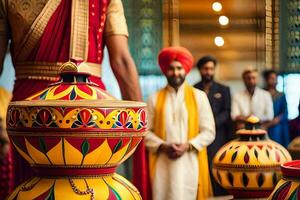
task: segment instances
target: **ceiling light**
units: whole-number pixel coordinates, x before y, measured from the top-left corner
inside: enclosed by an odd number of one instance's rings
[[[223,37],[219,36],[218,36],[216,37],[215,37],[214,41],[216,46],[220,47],[224,45],[224,41]]]
[[[224,26],[228,25],[229,21],[229,18],[226,16],[223,15],[219,17],[219,23]]]
[[[218,12],[222,10],[222,4],[219,2],[214,2],[212,5],[212,9],[216,12]]]

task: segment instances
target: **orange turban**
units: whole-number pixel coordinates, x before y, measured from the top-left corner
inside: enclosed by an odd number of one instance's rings
[[[177,61],[181,63],[187,75],[187,73],[189,73],[192,68],[193,64],[193,58],[192,54],[185,48],[183,47],[165,47],[167,48],[163,48],[159,54],[158,59],[161,70],[165,75],[170,65],[173,61]]]

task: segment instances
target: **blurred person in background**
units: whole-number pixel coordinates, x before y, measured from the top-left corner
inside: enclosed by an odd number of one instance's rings
[[[234,121],[236,125],[236,129],[240,129],[244,127],[245,121],[249,116],[254,115],[259,118],[263,128],[267,128],[268,123],[273,120],[273,115],[274,117],[272,98],[269,92],[262,89],[257,86],[258,73],[256,69],[246,69],[242,74],[242,78],[246,89],[235,94],[233,98],[232,105],[231,116]]]
[[[194,85],[194,87],[203,91],[207,94],[213,113],[215,122],[216,130],[216,137],[213,143],[208,146],[207,150],[210,169],[210,174],[212,178],[212,162],[213,158],[218,150],[226,143],[233,138],[231,127],[231,119],[230,115],[231,109],[231,100],[230,89],[226,86],[219,83],[214,80],[215,70],[217,66],[217,61],[215,57],[209,56],[205,56],[198,60],[197,67],[201,76],[201,81]],[[225,189],[220,186],[213,178],[212,183],[214,194],[216,196],[224,195],[228,194]]]
[[[276,71],[272,70],[267,70],[263,72],[263,76],[265,81],[265,90],[266,90],[270,93],[272,97],[273,103],[274,118],[267,124],[268,130],[268,134],[271,139],[277,142],[286,147],[287,147],[290,141],[289,133],[288,116],[287,102],[286,99],[285,94],[276,90],[277,80],[277,75]]]
[[[297,117],[289,122],[290,134],[290,139],[292,140],[296,137],[300,136],[300,100],[298,106],[298,111],[299,113],[298,117]]]

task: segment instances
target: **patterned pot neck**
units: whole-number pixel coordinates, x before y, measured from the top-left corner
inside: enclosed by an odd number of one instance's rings
[[[63,64],[60,68],[60,79],[58,82],[51,84],[44,90],[27,98],[26,100],[67,100],[71,101],[78,100],[101,100],[105,99],[110,100],[117,100],[105,91],[100,88],[96,83],[91,82],[89,78],[90,74],[81,69],[86,67],[84,62],[81,63],[73,61],[70,61]]]
[[[77,61],[73,61],[73,60],[63,64],[60,68],[60,77],[61,77],[60,81],[50,85],[58,85],[62,83],[75,83],[73,84],[80,83],[87,83],[85,84],[91,83],[89,80],[90,74],[84,71],[81,71],[80,68],[84,67],[84,63],[78,63]]]

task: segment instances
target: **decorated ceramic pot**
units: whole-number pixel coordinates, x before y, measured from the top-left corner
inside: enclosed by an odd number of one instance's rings
[[[262,198],[267,197],[270,195],[280,178],[280,164],[284,163],[291,160],[291,156],[285,148],[279,144],[269,139],[265,130],[260,129],[260,124],[258,118],[251,116],[253,117],[248,118],[245,128],[237,131],[238,138],[224,145],[216,154],[213,160],[213,176],[217,182],[236,198]]]
[[[296,137],[288,146],[288,150],[290,153],[293,159],[300,159],[300,137]]]
[[[70,199],[74,200],[79,199],[95,200],[106,199],[141,199],[138,191],[130,182],[115,173],[116,167],[128,158],[134,151],[146,132],[146,104],[140,102],[124,101],[117,100],[101,89],[95,84],[89,81],[89,74],[79,72],[79,67],[71,61],[61,66],[61,80],[51,85],[47,88],[23,101],[12,102],[8,108],[7,125],[8,133],[12,144],[18,152],[34,169],[37,176],[19,186],[10,196],[9,199],[59,199],[63,200]]]
[[[269,200],[296,200],[300,198],[300,160],[297,160],[285,163],[281,166],[282,176],[282,178],[278,183],[276,187],[268,199]]]

